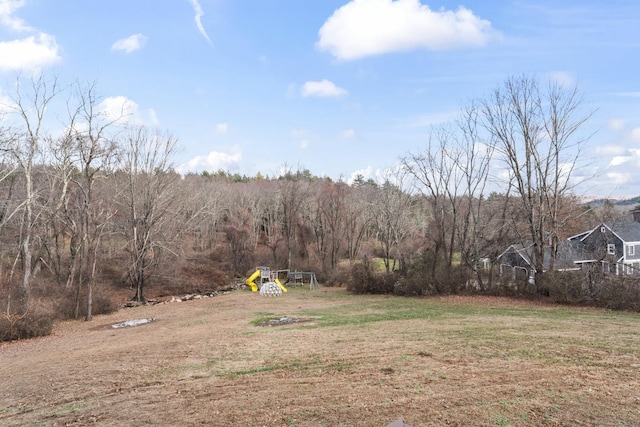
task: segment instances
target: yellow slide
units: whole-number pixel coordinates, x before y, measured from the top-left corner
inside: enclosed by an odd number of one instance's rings
[[[258,278],[261,274],[260,270],[256,270],[246,281],[246,284],[250,286],[252,291],[252,292],[256,292],[259,290],[258,287],[254,282],[254,280]]]
[[[285,288],[281,283],[278,278],[274,278],[276,279],[274,280],[277,285],[281,288],[283,292],[287,292],[286,286]]]

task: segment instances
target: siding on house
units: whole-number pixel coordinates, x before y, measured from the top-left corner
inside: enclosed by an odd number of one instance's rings
[[[640,242],[627,242],[625,245],[625,259],[629,261],[638,260],[640,260]]]
[[[592,230],[592,232],[583,237],[581,240],[585,247],[585,252],[591,254],[591,259],[602,261],[606,261],[615,262],[624,255],[624,243],[606,224],[601,224]],[[610,244],[615,245],[615,253],[610,255],[608,248]]]
[[[610,225],[602,223],[593,229],[571,237],[559,245],[555,266],[555,270],[568,270],[577,269],[584,265],[598,264],[602,266],[603,271],[613,272],[617,274],[640,274],[640,211],[635,221],[621,222]],[[533,266],[526,252],[527,247],[523,245],[511,245],[499,258],[501,264],[530,269],[534,272]],[[549,268],[550,253],[546,252],[545,257],[545,270]]]

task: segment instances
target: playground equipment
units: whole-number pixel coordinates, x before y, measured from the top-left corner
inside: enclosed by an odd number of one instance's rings
[[[256,292],[260,291],[261,295],[272,296],[278,296],[287,291],[286,287],[281,283],[278,277],[280,271],[272,271],[269,267],[261,266],[256,268],[256,271],[246,280],[246,284],[251,287],[252,292]],[[254,281],[259,280],[258,284]]]
[[[278,296],[282,295],[284,287],[275,282],[267,282],[263,284],[262,285],[260,289],[260,294],[263,296]]]
[[[314,290],[320,288],[314,272],[300,272],[296,271],[288,273],[288,279],[290,286],[294,287],[299,285],[302,286],[309,285],[310,290]]]
[[[292,287],[309,285],[310,290],[318,289],[319,285],[314,272],[290,272],[290,270],[272,270],[268,267],[264,266],[259,266],[253,274],[246,280],[246,284],[251,287],[252,292],[259,292],[263,295],[272,296],[278,296],[287,291],[287,289],[284,285],[288,284]],[[281,280],[287,279],[282,284]]]

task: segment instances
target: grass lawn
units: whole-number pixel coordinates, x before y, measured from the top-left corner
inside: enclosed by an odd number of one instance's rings
[[[89,322],[70,322],[59,325],[51,337],[0,346],[0,425],[102,425],[327,426],[385,426],[401,416],[411,426],[537,426],[541,425],[616,426],[640,425],[640,314],[581,308],[571,308],[499,298],[473,297],[411,298],[351,295],[342,289],[323,288],[314,292],[298,287],[275,299],[241,291],[209,299],[124,310]],[[154,322],[133,328],[111,329],[110,324],[136,318],[157,318]]]

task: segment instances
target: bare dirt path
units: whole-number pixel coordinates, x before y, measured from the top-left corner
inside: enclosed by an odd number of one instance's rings
[[[277,298],[268,298],[242,291],[207,299],[122,310],[112,315],[96,317],[93,322],[64,322],[48,337],[0,346],[0,426],[138,426],[159,425],[266,426],[384,426],[401,416],[412,426],[568,425],[585,426],[608,425],[640,425],[640,315],[533,306],[507,300],[457,297],[419,300],[371,296],[349,296],[341,288],[316,291],[297,290]],[[255,326],[256,319],[281,317],[316,320],[275,326]],[[135,327],[114,329],[110,325],[128,320],[154,318],[153,322]],[[394,318],[407,304],[423,313],[402,319]]]

